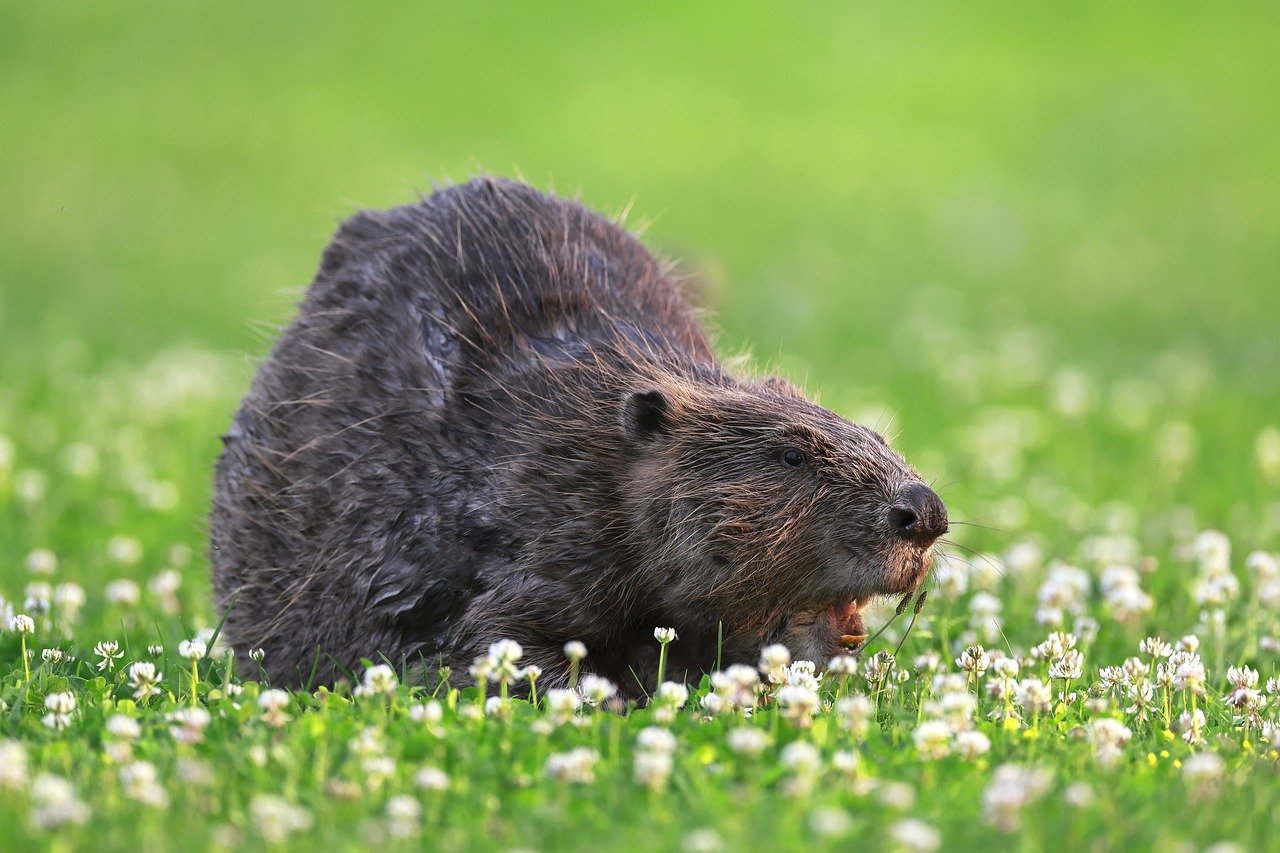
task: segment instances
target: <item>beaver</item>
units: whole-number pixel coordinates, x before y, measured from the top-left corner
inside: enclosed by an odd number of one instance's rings
[[[564,643],[580,640],[591,650],[585,666],[636,696],[655,687],[655,625],[677,630],[666,672],[687,679],[731,661],[754,662],[762,645],[781,641],[798,656],[822,662],[865,633],[859,610],[873,597],[916,590],[930,568],[932,545],[948,526],[945,504],[881,436],[811,402],[788,380],[734,375],[721,364],[675,274],[621,226],[576,203],[506,180],[486,176],[387,211],[361,211],[340,225],[293,320],[264,361],[222,442],[211,512],[211,576],[227,639],[239,654],[262,647],[265,672],[274,683],[328,683],[350,674],[362,659],[389,661],[405,669],[451,667],[454,684],[466,683],[467,666],[499,638],[517,639],[548,687],[567,682]]]

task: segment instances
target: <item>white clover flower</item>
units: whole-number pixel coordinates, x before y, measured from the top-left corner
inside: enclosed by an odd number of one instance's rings
[[[399,683],[397,675],[392,667],[386,664],[376,664],[367,667],[363,674],[362,683],[353,692],[356,696],[365,697],[394,693]]]
[[[513,664],[523,657],[523,648],[518,642],[508,639],[504,639],[491,644],[488,651],[489,658],[497,664],[508,663]]]
[[[665,786],[673,768],[673,759],[670,753],[640,750],[635,753],[633,767],[633,777],[638,784],[655,791],[660,790]]]
[[[659,685],[655,695],[655,701],[659,704],[671,707],[678,710],[686,705],[689,695],[689,690],[684,684],[666,681]]]
[[[278,796],[267,794],[256,794],[250,804],[250,813],[259,834],[270,843],[282,843],[293,833],[310,829],[313,823],[313,818],[310,812],[289,802]]]
[[[1193,549],[1201,571],[1210,574],[1230,572],[1230,560],[1231,544],[1229,538],[1221,532],[1212,530],[1205,530],[1198,535],[1193,544]]]
[[[72,582],[63,582],[53,589],[52,601],[66,619],[73,619],[86,602],[87,598],[85,591],[79,584]]]
[[[810,814],[808,820],[810,830],[817,836],[823,838],[838,838],[846,835],[853,829],[853,819],[846,811],[837,807],[827,807],[815,808]]]
[[[965,730],[955,734],[954,744],[957,754],[967,760],[972,760],[987,753],[991,747],[991,740],[984,734],[974,730]]]
[[[972,645],[967,647],[956,660],[956,664],[961,670],[971,674],[976,677],[982,676],[990,666],[990,656],[981,645]]]
[[[1048,711],[1052,702],[1052,693],[1050,687],[1044,683],[1038,678],[1033,676],[1021,680],[1018,686],[1017,701],[1025,710],[1035,713],[1043,713]]]
[[[135,741],[141,734],[141,727],[136,719],[122,714],[115,714],[106,720],[105,729],[109,735],[124,741]]]
[[[422,815],[422,807],[414,797],[407,795],[397,795],[388,801],[386,809],[388,834],[394,839],[406,839],[415,837],[421,830],[420,823]]]
[[[1020,671],[1020,667],[1017,659],[1010,657],[1001,657],[998,659],[994,660],[992,668],[994,673],[1000,678],[1009,679],[1016,678]]]
[[[494,660],[486,654],[476,658],[468,669],[469,675],[476,684],[483,684],[488,681],[494,669]]]
[[[1250,688],[1256,687],[1259,681],[1259,675],[1257,671],[1247,666],[1240,667],[1232,666],[1228,668],[1227,677],[1228,681],[1237,689]]]
[[[915,658],[913,662],[913,668],[918,673],[930,673],[934,672],[941,666],[942,660],[938,652],[933,650],[928,650]]]
[[[171,736],[178,742],[190,745],[203,741],[204,731],[211,722],[212,718],[208,710],[200,706],[196,706],[173,711],[166,715],[167,720],[173,724],[170,729]]]
[[[260,717],[267,725],[277,728],[284,726],[291,718],[285,711],[290,702],[290,696],[286,691],[275,688],[271,688],[262,692],[258,698],[258,705],[264,712]]]
[[[858,659],[850,655],[841,654],[830,659],[825,670],[833,675],[840,676],[851,676],[857,673]]]
[[[788,648],[781,644],[772,644],[761,649],[761,655],[759,665],[760,672],[769,675],[780,672],[791,664],[791,654]]]
[[[676,736],[664,728],[653,726],[648,726],[640,731],[637,737],[637,748],[641,750],[668,753],[674,753],[677,747]]]
[[[1091,786],[1083,782],[1076,782],[1067,786],[1063,793],[1064,803],[1075,808],[1087,808],[1096,800],[1096,796]]]
[[[371,755],[363,758],[360,763],[361,771],[369,784],[376,787],[395,775],[397,770],[395,759],[386,755]]]
[[[1147,637],[1139,643],[1139,651],[1156,659],[1161,658],[1167,658],[1173,651],[1172,646],[1160,637]]]
[[[959,599],[968,591],[971,568],[969,562],[961,558],[954,556],[942,557],[940,554],[934,565],[933,573],[939,596],[943,601],[954,601]]]
[[[35,827],[43,829],[51,829],[67,824],[85,824],[90,816],[90,809],[77,798],[73,787],[66,779],[48,774],[41,774],[34,779],[31,786],[32,810],[30,820]]]
[[[974,595],[974,599],[981,595],[987,595],[986,591],[997,589],[1006,574],[1006,569],[997,554],[984,553],[975,555],[974,559],[970,563],[970,576],[971,586],[980,593]]]
[[[1125,682],[1131,683],[1139,681],[1149,676],[1152,667],[1140,658],[1135,656],[1131,656],[1125,660],[1121,667]]]
[[[1050,634],[1043,642],[1032,648],[1031,652],[1033,659],[1053,662],[1061,658],[1067,651],[1075,649],[1079,639],[1074,634],[1057,631]]]
[[[132,663],[128,670],[129,685],[135,688],[133,695],[134,699],[140,701],[150,696],[158,695],[162,692],[158,685],[162,677],[161,673],[157,671],[155,664],[146,661]]]
[[[563,650],[565,657],[572,662],[579,662],[586,658],[588,654],[588,650],[582,642],[574,640],[565,643]]]
[[[794,721],[802,727],[809,725],[812,715],[820,708],[820,697],[816,691],[804,686],[787,684],[779,688],[775,695],[776,700],[782,710],[785,717]]]
[[[123,653],[119,651],[119,644],[115,641],[101,641],[94,646],[94,653],[102,659],[96,664],[96,668],[100,671],[113,671],[115,666],[116,661],[123,658]]]
[[[834,709],[840,726],[850,732],[855,741],[861,741],[865,739],[869,731],[870,722],[874,713],[874,706],[869,698],[860,694],[854,694],[837,701]]]
[[[582,700],[578,693],[565,689],[551,689],[543,697],[543,702],[549,714],[561,722],[565,722],[577,712],[582,704]]]
[[[959,732],[969,728],[977,707],[977,696],[967,691],[953,691],[942,691],[937,697],[925,703],[925,712],[936,716],[939,721],[945,723],[951,732]]]
[[[1188,786],[1188,793],[1193,801],[1211,800],[1217,797],[1225,774],[1226,766],[1222,758],[1215,753],[1206,751],[1197,753],[1184,760],[1182,768],[1182,775]]]
[[[182,582],[181,574],[174,569],[166,569],[156,574],[149,579],[147,586],[152,595],[156,597],[165,613],[176,614],[180,609],[180,603],[177,597],[177,592]]]
[[[654,637],[660,644],[665,645],[678,639],[677,631],[673,628],[667,627],[654,627]]]
[[[265,659],[265,650],[259,646],[250,650],[248,654],[251,660],[255,662],[260,663]]]
[[[443,720],[444,710],[440,702],[435,700],[430,700],[424,704],[415,703],[409,707],[409,718],[413,722],[430,726],[438,724]]]
[[[685,835],[681,842],[681,849],[686,853],[716,853],[724,849],[724,843],[719,834],[713,829],[706,827],[692,830]]]
[[[817,666],[813,661],[805,660],[796,660],[781,672],[780,684],[798,686],[815,691],[819,689],[822,677],[817,671]]]
[[[54,552],[47,548],[36,548],[27,555],[25,563],[26,569],[32,574],[49,576],[56,572],[58,565],[58,560]]]
[[[109,603],[122,607],[135,607],[140,601],[141,596],[139,586],[135,581],[127,579],[118,579],[110,582],[105,586],[104,595]]]
[[[599,705],[614,696],[618,692],[615,684],[607,678],[596,674],[586,674],[579,681],[579,692],[587,703],[593,705]]]
[[[851,750],[837,750],[832,755],[831,763],[833,768],[844,775],[852,777],[857,775],[861,765],[861,760],[858,754]]]
[[[38,615],[45,615],[51,610],[54,592],[50,584],[43,582],[33,582],[26,585],[24,592],[24,608],[29,611]]]
[[[708,716],[713,717],[721,713],[725,710],[726,704],[723,698],[718,693],[710,692],[701,697],[699,704],[702,709]]]
[[[1180,714],[1174,728],[1181,734],[1182,739],[1190,745],[1195,745],[1203,742],[1203,731],[1206,724],[1206,718],[1204,712],[1198,708],[1193,711],[1185,711]]]
[[[939,831],[929,824],[921,820],[913,818],[906,818],[898,821],[889,827],[889,834],[896,847],[906,853],[933,853],[940,848],[942,839]]]
[[[207,653],[207,643],[198,637],[187,640],[184,640],[179,643],[179,655],[184,658],[189,660],[196,661],[203,659]]]
[[[1138,722],[1146,721],[1149,717],[1155,704],[1155,691],[1153,685],[1144,678],[1129,685],[1127,695],[1131,704],[1125,708],[1125,712],[1134,717]]]
[[[1255,454],[1260,471],[1267,480],[1273,482],[1280,482],[1280,428],[1273,426],[1267,426],[1260,431],[1255,442]]]
[[[722,671],[711,673],[710,680],[713,688],[730,708],[751,708],[755,706],[757,692],[760,688],[760,679],[755,669],[741,664],[735,664]]]
[[[415,779],[417,786],[425,790],[434,791],[446,791],[450,785],[450,779],[444,771],[434,766],[424,766],[418,770]]]
[[[1188,651],[1175,653],[1170,659],[1173,670],[1173,686],[1180,690],[1187,690],[1200,695],[1204,694],[1204,686],[1207,676],[1202,662],[1198,654]]]
[[[1094,757],[1098,764],[1105,769],[1113,768],[1123,758],[1123,748],[1132,736],[1132,731],[1119,721],[1108,717],[1098,717],[1089,721],[1087,733],[1094,750]]]
[[[782,766],[794,775],[810,777],[816,775],[821,768],[821,756],[817,748],[807,741],[796,740],[784,747],[780,755],[780,762]]]
[[[48,713],[42,719],[44,725],[55,730],[61,731],[69,726],[77,706],[76,698],[71,692],[55,692],[45,696],[44,705]]]
[[[952,735],[951,728],[945,723],[939,720],[925,720],[918,725],[913,734],[913,740],[916,748],[922,758],[926,760],[937,760],[945,757],[951,752],[951,741]]]
[[[1052,778],[1048,771],[1038,768],[1007,764],[998,767],[983,794],[984,819],[999,831],[1010,833],[1017,831],[1021,826],[1021,812],[1023,808],[1039,799],[1047,792]]]
[[[35,629],[35,624],[33,619],[29,616],[25,614],[16,614],[10,618],[8,627],[11,632],[21,635],[29,635],[34,633]]]
[[[48,664],[58,664],[68,657],[62,649],[54,647],[41,649],[41,659]]]
[[[767,747],[769,743],[769,736],[763,730],[747,726],[740,726],[729,730],[726,738],[730,750],[737,754],[753,758],[759,756]]]
[[[1253,551],[1246,559],[1246,567],[1258,581],[1271,581],[1280,579],[1280,559],[1277,555],[1261,551]]]
[[[26,751],[20,742],[10,739],[2,739],[0,743],[0,789],[16,790],[25,787],[28,782],[28,759]]]
[[[1083,655],[1077,650],[1071,649],[1064,652],[1062,657],[1052,663],[1049,670],[1050,678],[1073,680],[1081,677],[1083,670]]]
[[[899,811],[907,811],[914,806],[916,799],[915,789],[909,784],[904,782],[891,781],[881,783],[878,789],[878,797],[881,803],[887,807]]]
[[[566,752],[553,754],[548,757],[545,766],[545,772],[548,777],[560,782],[576,784],[589,784],[595,781],[594,768],[600,757],[597,751],[584,747],[577,747]]]
[[[135,761],[124,765],[119,770],[119,777],[122,789],[127,797],[152,807],[163,808],[169,806],[169,797],[163,786],[159,783],[155,766],[147,761]]]
[[[865,663],[864,676],[869,684],[878,686],[886,683],[889,676],[893,674],[896,666],[896,661],[893,654],[887,651],[881,651],[873,655],[870,660]]]
[[[373,726],[366,726],[360,730],[356,737],[352,738],[348,744],[353,753],[362,757],[366,757],[382,755],[385,751],[381,730]]]
[[[115,535],[108,541],[106,550],[108,558],[113,562],[125,566],[131,566],[137,564],[143,555],[143,547],[140,541],[133,537],[122,535]]]

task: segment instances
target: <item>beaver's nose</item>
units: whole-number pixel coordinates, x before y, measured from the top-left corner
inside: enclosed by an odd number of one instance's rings
[[[922,483],[907,485],[900,493],[899,501],[890,511],[890,523],[895,534],[901,538],[922,546],[928,546],[948,531],[948,519],[946,507],[938,495]]]

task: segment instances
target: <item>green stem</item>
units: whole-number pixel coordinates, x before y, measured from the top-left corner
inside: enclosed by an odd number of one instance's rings
[[[29,682],[31,678],[29,661],[27,651],[26,634],[22,633],[20,636],[21,651],[24,668],[25,682]]]
[[[655,689],[663,683],[665,677],[667,646],[667,642],[660,642],[660,651],[657,674],[657,683]]]

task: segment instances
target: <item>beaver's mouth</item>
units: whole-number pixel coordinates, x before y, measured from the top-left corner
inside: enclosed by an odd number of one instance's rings
[[[844,648],[855,649],[867,641],[867,633],[860,610],[871,600],[871,596],[833,605],[829,608],[833,627],[838,635],[838,644]]]

